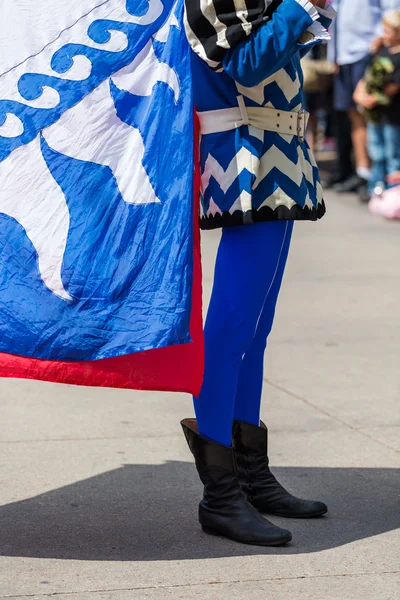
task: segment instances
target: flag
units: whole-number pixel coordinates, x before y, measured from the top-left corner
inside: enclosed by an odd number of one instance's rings
[[[66,4],[55,0],[3,0],[0,12],[2,35],[0,41],[0,376],[31,378],[72,384],[198,392],[201,385],[203,362],[201,311],[201,275],[197,210],[198,182],[194,167],[195,144],[190,52],[183,25],[183,0],[72,0]]]

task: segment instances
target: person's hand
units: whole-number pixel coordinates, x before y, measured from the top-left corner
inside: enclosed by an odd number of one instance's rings
[[[387,180],[389,184],[400,184],[400,171],[396,171],[398,172],[391,173],[391,174],[387,176]]]
[[[364,108],[368,110],[370,110],[376,106],[377,105],[377,101],[376,96],[368,94],[364,94],[360,99],[359,104]]]
[[[371,54],[376,54],[383,46],[383,39],[382,37],[379,37],[375,38],[371,45]]]
[[[358,85],[354,93],[353,98],[354,102],[362,107],[366,109],[370,109],[374,108],[377,104],[377,100],[375,96],[367,93],[365,83],[362,79]]]

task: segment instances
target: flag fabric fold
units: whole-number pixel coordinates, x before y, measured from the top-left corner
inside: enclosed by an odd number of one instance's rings
[[[195,147],[190,52],[183,25],[183,0],[74,0],[62,6],[57,0],[33,1],[5,0],[0,10],[3,34],[0,43],[0,376],[32,378],[73,384],[198,392],[201,385],[203,361],[201,310],[201,272],[197,214],[198,180],[194,177]]]

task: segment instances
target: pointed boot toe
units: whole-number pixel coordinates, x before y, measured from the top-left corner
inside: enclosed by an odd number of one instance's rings
[[[266,426],[261,422],[260,426],[236,421],[233,430],[233,444],[235,456],[235,461],[240,485],[248,500],[259,512],[273,514],[283,517],[296,518],[313,518],[323,516],[328,510],[327,505],[320,501],[304,500],[296,497],[289,493],[277,480],[269,468],[268,449],[268,431]]]
[[[274,514],[278,516],[290,518],[317,518],[322,516],[328,512],[328,507],[322,502],[318,501],[306,500],[298,498],[286,492],[285,497],[283,497],[278,501],[272,502],[267,498],[259,497],[256,506],[260,512],[265,513]]]

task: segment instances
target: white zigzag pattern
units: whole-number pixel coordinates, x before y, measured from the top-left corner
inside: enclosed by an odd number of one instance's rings
[[[307,161],[302,149],[298,146],[298,161],[296,164],[279,149],[274,144],[263,156],[260,160],[246,148],[242,147],[232,160],[225,171],[215,157],[209,154],[205,164],[205,168],[202,177],[202,190],[206,190],[209,185],[211,177],[215,178],[224,194],[227,191],[244,169],[246,169],[251,173],[257,177],[253,187],[255,190],[263,179],[275,168],[285,175],[300,187],[304,176],[311,184],[315,184],[312,165]]]
[[[275,168],[288,177],[300,187],[303,180],[304,175],[306,175],[303,170],[299,154],[299,162],[296,164],[291,160],[278,148],[274,145],[264,154],[260,162],[260,169],[257,174],[257,178],[254,185],[254,189],[256,189],[263,179]],[[304,162],[306,162],[304,158],[303,155]]]
[[[310,163],[306,158],[303,149],[299,146],[297,150],[298,150],[298,155],[300,164],[304,175],[309,183],[314,184],[314,178],[313,167]]]
[[[263,106],[265,99],[265,87],[270,84],[275,82],[281,90],[289,103],[299,94],[301,86],[300,80],[297,73],[294,82],[285,69],[283,68],[256,86],[249,88],[236,83],[236,86],[239,92],[244,96],[252,100],[258,104]]]
[[[301,87],[300,79],[299,78],[298,73],[296,73],[296,77],[294,81],[292,79],[285,69],[281,69],[276,73],[269,78],[264,81],[265,86],[275,82],[281,90],[284,95],[289,103],[299,94]]]
[[[289,158],[276,146],[272,146],[260,160],[246,148],[242,147],[225,170],[215,158],[210,153],[207,159],[204,172],[202,176],[202,189],[206,191],[212,176],[217,181],[223,193],[227,192],[230,187],[244,169],[257,176],[253,187],[254,191],[275,167],[300,187],[305,177],[308,182],[316,187],[316,194],[318,202],[322,201],[323,193],[322,186],[314,178],[313,165],[307,159],[301,146],[297,147],[298,161],[295,163]],[[297,202],[288,196],[279,186],[260,206],[269,206],[274,209],[281,205],[291,208]],[[251,195],[244,189],[230,208],[231,214],[236,210],[245,211],[251,209]],[[211,197],[207,215],[223,212]],[[313,203],[307,191],[305,205],[313,208]],[[316,164],[314,158],[312,157],[313,163]]]
[[[322,186],[318,180],[315,184],[316,190],[316,194],[318,203],[321,203],[324,195]],[[317,164],[314,156],[312,152],[308,151],[309,162],[306,158],[306,163],[311,165],[312,169],[313,168],[319,169]],[[314,183],[313,177],[313,173],[311,183]],[[312,174],[312,170],[311,168],[311,172]]]
[[[316,187],[317,199],[318,203],[321,203],[323,199],[323,195],[324,195],[322,186],[319,181],[318,183],[317,181]]]
[[[237,210],[244,212],[252,209],[252,197],[250,193],[243,189],[239,196],[230,208],[229,211],[232,214]],[[207,216],[218,214],[222,214],[221,208],[217,205],[211,196],[209,204],[209,207],[207,211]],[[203,207],[201,205],[200,217],[203,217],[204,215]]]
[[[206,190],[209,185],[211,177],[214,177],[218,183],[223,193],[226,193],[229,188],[241,173],[245,169],[249,170],[252,174],[257,175],[260,160],[246,148],[242,147],[231,161],[226,171],[215,158],[210,153],[207,158],[201,180],[202,184],[202,189]]]
[[[270,207],[273,211],[280,206],[285,206],[289,208],[289,209],[296,205],[296,203],[293,199],[289,197],[287,193],[283,191],[279,186],[269,197],[265,199],[263,203],[261,204],[260,209],[264,207]]]

